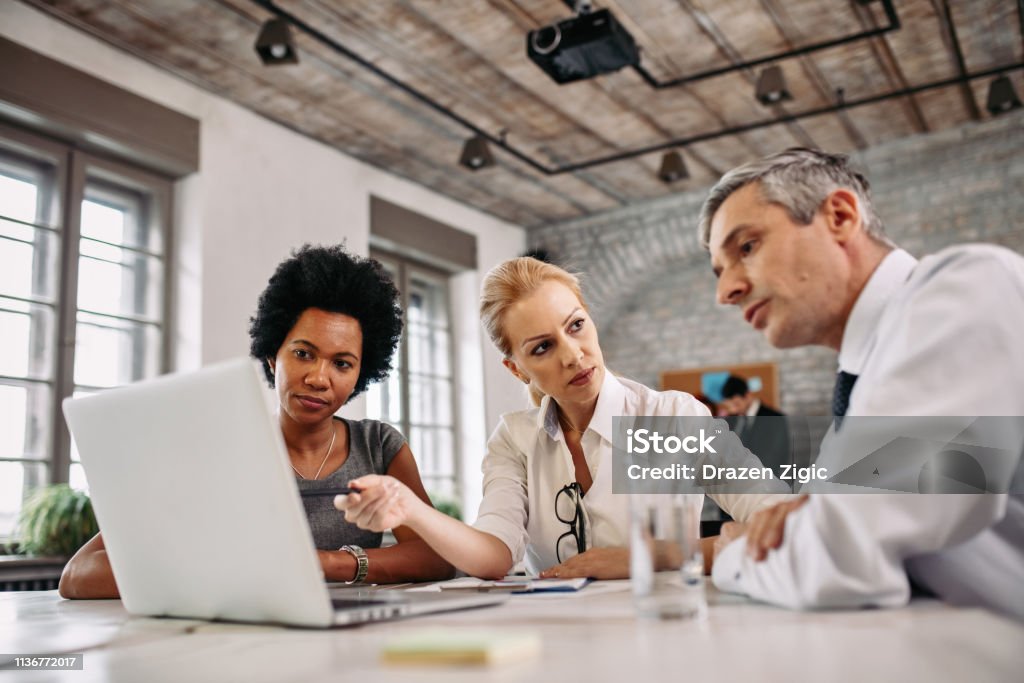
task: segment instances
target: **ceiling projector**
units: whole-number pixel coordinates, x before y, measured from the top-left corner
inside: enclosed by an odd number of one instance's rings
[[[527,55],[555,81],[561,84],[589,78],[639,64],[639,50],[633,38],[606,8],[594,12],[582,14],[555,24],[529,32],[527,36]]]

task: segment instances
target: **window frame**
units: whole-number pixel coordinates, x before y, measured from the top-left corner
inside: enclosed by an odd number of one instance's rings
[[[452,435],[452,470],[450,477],[452,484],[452,497],[461,502],[463,493],[462,456],[459,440],[460,430],[460,409],[458,393],[459,379],[455,351],[454,316],[450,281],[453,273],[408,256],[376,247],[371,247],[369,256],[396,272],[395,284],[399,291],[403,320],[403,331],[398,350],[400,371],[399,375],[401,419],[399,429],[407,440],[411,438],[411,430],[419,428],[436,428],[438,425],[413,425],[411,419],[409,381],[410,370],[408,340],[408,321],[410,283],[416,275],[439,282],[444,288],[444,307],[448,322],[448,360],[451,384],[450,407],[452,418],[450,428]],[[430,491],[429,483],[424,480],[424,486]],[[412,453],[418,460],[424,456]]]
[[[61,404],[75,389],[74,372],[78,307],[78,269],[81,247],[81,208],[88,184],[108,185],[122,192],[138,193],[151,229],[160,230],[159,249],[155,252],[130,246],[120,247],[145,252],[160,259],[162,281],[159,287],[162,301],[157,308],[160,350],[157,359],[156,374],[164,374],[172,369],[174,332],[175,282],[173,204],[175,180],[131,164],[88,151],[78,144],[27,130],[0,120],[0,151],[22,161],[27,166],[38,164],[42,170],[52,165],[52,188],[45,183],[38,184],[40,191],[46,193],[37,203],[48,208],[38,212],[33,228],[54,232],[57,238],[57,253],[51,264],[56,269],[53,301],[48,303],[55,317],[50,340],[53,355],[51,372],[46,379],[29,378],[24,381],[50,386],[48,434],[41,435],[45,457],[31,459],[0,457],[3,462],[39,463],[48,470],[41,481],[51,484],[69,482],[71,463],[71,437],[63,417]],[[31,364],[37,346],[29,349]],[[9,539],[0,536],[0,544]],[[35,304],[35,297],[25,300]]]

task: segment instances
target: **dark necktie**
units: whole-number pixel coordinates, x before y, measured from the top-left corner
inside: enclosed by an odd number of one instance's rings
[[[739,415],[734,418],[735,422],[734,423],[733,431],[742,439],[747,426],[748,418],[744,415]]]
[[[837,375],[833,396],[832,405],[833,414],[836,418],[835,421],[836,431],[841,427],[842,419],[848,409],[850,395],[859,376],[841,370]]]

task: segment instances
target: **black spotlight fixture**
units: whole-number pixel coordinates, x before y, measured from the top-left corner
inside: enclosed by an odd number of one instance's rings
[[[987,109],[994,116],[1019,108],[1023,105],[1018,97],[1008,76],[1003,75],[991,82],[988,93],[987,100]]]
[[[460,164],[474,171],[495,165],[494,159],[489,147],[486,139],[479,135],[476,135],[464,144],[459,161]]]
[[[297,53],[294,46],[288,23],[283,19],[270,19],[263,24],[254,47],[264,65],[277,65],[298,63]]]
[[[781,67],[777,66],[772,66],[765,69],[760,73],[756,86],[756,97],[762,105],[769,106],[794,99],[788,90]]]
[[[670,151],[663,155],[658,173],[659,179],[668,184],[689,178],[689,173],[684,160],[678,151]]]

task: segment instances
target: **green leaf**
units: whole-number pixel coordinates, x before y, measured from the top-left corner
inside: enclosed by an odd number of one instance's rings
[[[96,533],[98,529],[90,500],[87,494],[73,489],[65,483],[37,488],[26,497],[18,522],[16,536],[20,543],[20,551],[29,554],[70,556]]]

